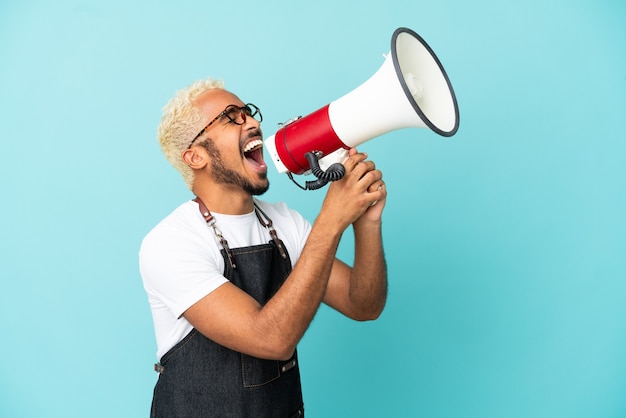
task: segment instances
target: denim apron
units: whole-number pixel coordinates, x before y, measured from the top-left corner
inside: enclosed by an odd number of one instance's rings
[[[287,418],[304,416],[297,352],[287,361],[264,360],[231,350],[212,341],[194,329],[165,354],[156,368],[159,373],[159,378],[155,387],[151,411],[151,418],[163,417],[170,418],[180,417],[197,418],[207,417],[260,418]],[[224,276],[263,305],[280,287],[291,271],[291,262],[285,248],[273,233],[273,239],[267,244],[231,249],[227,247],[221,251],[225,264]]]

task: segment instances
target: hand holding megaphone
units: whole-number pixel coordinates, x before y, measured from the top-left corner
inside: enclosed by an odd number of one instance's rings
[[[432,50],[420,36],[408,28],[399,28],[393,33],[390,52],[377,72],[364,83],[349,93],[306,116],[296,118],[284,123],[276,133],[265,140],[265,146],[279,173],[287,173],[293,181],[292,174],[303,174],[312,172],[319,180],[307,183],[307,187],[299,187],[312,190],[342,177],[340,165],[347,156],[347,150],[390,131],[411,127],[428,128],[440,135],[448,137],[455,134],[459,125],[459,112],[455,95],[444,68]]]

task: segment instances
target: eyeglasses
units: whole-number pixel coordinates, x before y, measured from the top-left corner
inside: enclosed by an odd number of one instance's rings
[[[253,104],[248,103],[240,107],[233,104],[229,105],[203,128],[194,138],[191,142],[188,148],[190,148],[197,139],[215,122],[222,117],[226,117],[231,122],[237,125],[243,125],[246,121],[246,117],[251,117],[260,122],[262,122],[263,118],[260,109]]]

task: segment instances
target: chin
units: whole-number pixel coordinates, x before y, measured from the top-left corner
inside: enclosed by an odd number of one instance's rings
[[[262,183],[263,184],[255,184],[257,185],[248,184],[246,188],[248,192],[252,195],[258,196],[264,194],[269,188],[269,179],[268,181],[266,177]]]

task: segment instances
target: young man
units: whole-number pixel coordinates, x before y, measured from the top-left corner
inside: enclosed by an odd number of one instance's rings
[[[159,140],[165,156],[181,174],[196,198],[183,204],[161,222],[145,237],[140,250],[140,269],[152,311],[158,348],[156,369],[159,373],[152,405],[151,417],[291,417],[304,415],[296,347],[322,302],[351,318],[360,321],[377,319],[385,306],[387,286],[386,268],[381,239],[381,217],[386,198],[386,190],[381,173],[364,154],[350,149],[344,178],[330,184],[319,214],[312,225],[283,203],[273,204],[255,198],[268,190],[267,168],[262,151],[261,112],[256,106],[244,103],[218,81],[209,79],[197,82],[177,94],[165,108],[159,130]],[[354,267],[350,267],[335,257],[341,235],[351,224],[355,235]]]

